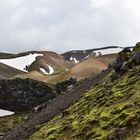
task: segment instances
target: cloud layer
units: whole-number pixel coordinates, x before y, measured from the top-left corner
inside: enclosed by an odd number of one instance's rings
[[[138,0],[87,0],[11,0],[4,0],[0,2],[0,51],[13,52],[25,51],[32,50],[50,50],[58,52],[63,52],[68,50],[77,49],[82,49],[93,48],[111,45],[116,45],[127,46],[134,45],[140,38],[140,18],[139,9],[140,1]]]

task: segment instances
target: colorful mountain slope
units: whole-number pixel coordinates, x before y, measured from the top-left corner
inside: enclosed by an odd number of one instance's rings
[[[104,55],[96,57],[91,57],[83,61],[82,61],[68,70],[62,73],[56,75],[52,75],[52,76],[47,78],[46,81],[46,82],[53,83],[61,82],[72,77],[75,78],[77,78],[77,80],[81,80],[87,78],[95,76],[101,72],[101,71],[106,69],[110,63],[111,63],[116,59],[117,55],[118,54],[107,54],[109,55]]]
[[[85,79],[86,78],[97,75],[99,73],[103,70],[107,68],[109,64],[113,62],[117,56],[117,54],[107,54],[109,55],[104,55],[96,57],[90,57],[85,60],[84,60],[80,62],[75,65],[74,65],[69,68],[65,68],[59,67],[59,70],[56,72],[52,74],[48,75],[43,75],[38,71],[31,71],[30,73],[22,74],[15,76],[17,78],[21,78],[25,79],[26,78],[30,78],[36,80],[54,84],[56,83],[60,83],[71,78],[71,77],[76,78],[77,78],[77,80]],[[38,63],[37,66],[39,69],[39,62],[35,61],[35,63]],[[44,61],[43,65],[46,64]],[[43,56],[38,56],[41,57]],[[34,63],[33,64],[35,67]]]
[[[78,101],[68,109],[61,115],[59,115],[49,122],[38,127],[38,130],[30,138],[30,140],[72,140],[140,140],[140,109],[139,111],[140,105],[140,76],[139,78],[140,72],[140,55],[135,55],[139,53],[134,51],[131,53],[127,53],[123,55],[129,56],[125,62],[128,68],[125,72],[124,70],[124,63],[119,69],[120,71],[116,73],[114,70],[107,74],[103,79],[99,81],[97,85],[93,87]],[[122,57],[121,60],[125,60]],[[140,44],[139,47],[140,49]]]
[[[30,136],[29,140],[130,140],[134,139],[138,140],[140,137],[140,130],[139,126],[140,122],[140,113],[139,109],[140,105],[140,97],[139,93],[140,87],[140,77],[139,79],[140,71],[140,43],[136,45],[136,46],[132,52],[128,49],[126,49],[119,53],[118,57],[109,69],[101,72],[100,74],[93,78],[92,77],[83,81],[79,82],[77,86],[70,91],[65,93],[58,96],[53,100],[48,103],[43,109],[34,116],[29,119],[23,124],[19,127],[8,133],[3,137],[3,140],[15,140],[26,139]]]
[[[56,53],[47,51],[34,51],[32,52],[27,52],[16,54],[14,54],[0,53],[0,62],[1,62],[15,68],[20,70],[23,71],[29,71],[29,72],[33,71],[37,71],[45,75],[46,74],[51,74],[55,72],[59,71],[59,69],[65,69],[69,67],[70,66],[70,62],[65,61],[65,59],[60,55]]]
[[[35,80],[44,81],[42,82],[56,83],[64,81],[70,78],[71,77],[75,77],[79,80],[90,77],[90,76],[94,76],[101,71],[101,70],[106,69],[108,64],[113,61],[116,55],[114,54],[111,55],[111,53],[115,53],[123,49],[122,47],[115,46],[112,46],[108,47],[94,49],[86,50],[80,50],[67,52],[63,54],[58,54],[54,52],[46,51],[32,51],[14,54],[10,53],[0,53],[0,62],[19,70],[27,73],[18,73],[14,75],[17,78],[30,78]],[[1,78],[5,77],[1,75],[0,78]],[[10,78],[12,77],[14,76],[10,76]],[[107,54],[109,55],[104,55]]]

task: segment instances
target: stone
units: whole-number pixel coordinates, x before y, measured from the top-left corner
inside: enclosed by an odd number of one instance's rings
[[[140,64],[140,52],[136,52],[133,56],[132,60],[137,64]]]
[[[124,48],[122,51],[122,53],[131,53],[131,50],[127,47],[128,48]]]
[[[124,62],[122,66],[120,68],[120,73],[122,74],[128,71],[129,69],[128,65],[127,67],[127,62]]]
[[[123,64],[125,61],[120,57],[115,60],[117,61],[114,61],[112,65],[115,71],[115,72],[119,72],[120,68]]]

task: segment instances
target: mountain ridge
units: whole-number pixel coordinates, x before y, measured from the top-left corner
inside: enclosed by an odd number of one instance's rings
[[[4,53],[1,53],[0,58],[0,62],[4,63],[22,71],[26,72],[27,73],[19,74],[18,74],[13,77],[9,77],[12,78],[32,78],[32,79],[41,81],[54,83],[54,81],[61,82],[62,82],[66,80],[71,77],[76,78],[79,80],[90,77],[90,76],[98,74],[101,70],[105,69],[109,63],[113,61],[116,56],[116,54],[109,55],[108,53],[109,49],[111,52],[110,53],[118,52],[118,51],[122,50],[122,48],[117,46],[111,46],[109,47],[99,48],[87,50],[78,50],[78,52],[73,51],[67,52],[63,54],[58,54],[54,52],[48,51],[34,51],[24,52],[16,54],[8,54],[4,55]],[[102,56],[105,56],[109,58],[107,62],[104,63]],[[98,52],[94,52],[94,50],[103,50],[105,54],[102,54]],[[86,70],[84,66],[84,64],[88,66],[89,67],[87,71],[84,70]],[[27,59],[31,59],[30,63]],[[92,66],[90,60],[91,62],[92,60],[93,64]],[[94,68],[93,65],[94,65],[96,66]],[[106,54],[107,52],[108,56]],[[110,49],[114,48],[111,50]],[[102,59],[97,59],[100,58]],[[80,70],[83,69],[82,71]]]
[[[34,115],[27,119],[23,124],[9,132],[4,135],[3,140],[18,140],[22,139],[39,140],[39,139],[56,140],[54,139],[60,140],[64,139],[69,140],[81,139],[82,140],[128,140],[132,138],[139,139],[140,129],[139,130],[140,119],[140,113],[139,109],[140,103],[139,89],[140,81],[139,83],[140,67],[140,43],[137,43],[131,52],[130,48],[126,48],[120,52],[118,54],[115,61],[109,65],[108,69],[104,70],[100,73],[93,77],[88,78],[78,82],[71,90],[59,95],[44,106],[40,106],[41,110]]]

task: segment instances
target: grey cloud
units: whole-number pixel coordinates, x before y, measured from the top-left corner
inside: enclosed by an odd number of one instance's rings
[[[63,52],[68,50],[77,49],[83,49],[99,47],[111,45],[119,45],[123,46],[134,45],[138,41],[140,37],[139,30],[140,19],[139,8],[140,0],[99,0],[38,0],[5,0],[0,2],[0,51],[15,52],[33,50],[50,50],[59,52]]]

